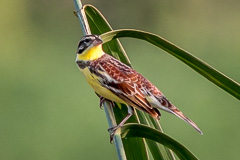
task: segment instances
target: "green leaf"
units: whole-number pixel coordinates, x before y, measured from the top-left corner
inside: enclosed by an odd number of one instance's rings
[[[171,160],[175,160],[175,158],[172,152],[172,151],[160,144],[157,144],[156,142],[146,139],[146,142],[151,153],[154,159],[161,159],[165,160],[169,159]],[[139,111],[138,114],[141,124],[147,125],[148,126],[152,126],[150,127],[155,128],[162,132],[162,129],[160,125],[159,122],[154,119],[149,115],[142,113],[144,112]],[[157,121],[158,123],[156,123]]]
[[[240,100],[240,84],[236,82],[212,67],[198,58],[194,56],[188,52],[175,45],[161,37],[157,35],[150,33],[137,30],[125,29],[121,30],[117,30],[102,34],[101,36],[103,40],[105,43],[110,41],[113,39],[123,37],[129,37],[141,39],[146,41],[164,50],[177,58],[205,77],[206,78],[215,84],[235,97]]]
[[[122,137],[127,139],[131,139],[131,137],[137,137],[146,138],[150,140],[156,141],[156,142],[160,143],[169,148],[182,160],[197,160],[197,157],[191,153],[188,149],[181,144],[165,134],[157,130],[144,125],[136,124],[125,124],[121,129],[121,133]]]

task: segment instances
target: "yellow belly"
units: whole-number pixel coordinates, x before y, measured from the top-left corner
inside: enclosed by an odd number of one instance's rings
[[[100,79],[99,77],[91,73],[88,68],[86,68],[80,71],[84,72],[83,73],[86,79],[89,84],[94,90],[96,93],[105,98],[115,102],[121,103],[125,103],[124,101],[114,94],[109,90],[106,88],[102,86],[101,85],[98,80],[99,79]]]

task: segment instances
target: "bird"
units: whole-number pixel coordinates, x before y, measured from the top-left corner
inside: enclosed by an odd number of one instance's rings
[[[134,113],[133,108],[140,110],[147,113],[154,118],[158,120],[160,119],[161,114],[159,110],[163,110],[176,116],[183,120],[189,124],[201,134],[204,134],[193,121],[185,116],[183,113],[166,98],[163,93],[146,78],[129,66],[116,59],[108,54],[104,52],[102,47],[103,41],[99,35],[91,34],[82,37],[78,45],[77,49],[77,53],[76,62],[78,67],[85,77],[90,86],[94,89],[95,93],[100,97],[100,107],[104,100],[119,103],[126,104],[128,109],[128,115],[116,126],[107,130],[110,132],[110,141],[112,141],[114,136],[117,129],[121,128],[124,124]]]

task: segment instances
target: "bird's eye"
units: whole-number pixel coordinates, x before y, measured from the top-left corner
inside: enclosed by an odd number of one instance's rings
[[[92,39],[88,37],[83,37],[80,41],[78,46],[77,53],[78,54],[82,54],[84,51],[86,49],[91,45]]]
[[[87,39],[83,42],[88,43],[90,42],[90,39]]]
[[[80,45],[78,49],[77,53],[80,54],[84,51],[85,47],[84,45]]]

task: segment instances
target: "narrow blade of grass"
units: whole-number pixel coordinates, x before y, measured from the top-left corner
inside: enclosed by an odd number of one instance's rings
[[[157,142],[160,143],[169,148],[182,160],[197,160],[197,157],[193,154],[185,147],[181,144],[165,134],[157,130],[144,125],[138,124],[125,124],[121,129],[121,134],[123,138],[127,138],[129,139],[132,137],[137,137],[146,138]]]
[[[103,39],[105,43],[115,38],[125,37],[129,37],[141,39],[146,41],[164,50],[177,58],[189,66],[203,76],[224,90],[235,97],[240,100],[240,84],[236,82],[209,65],[205,62],[194,56],[188,52],[175,45],[159,36],[154,34],[137,30],[125,29],[121,30],[117,30],[102,34],[101,36]]]

